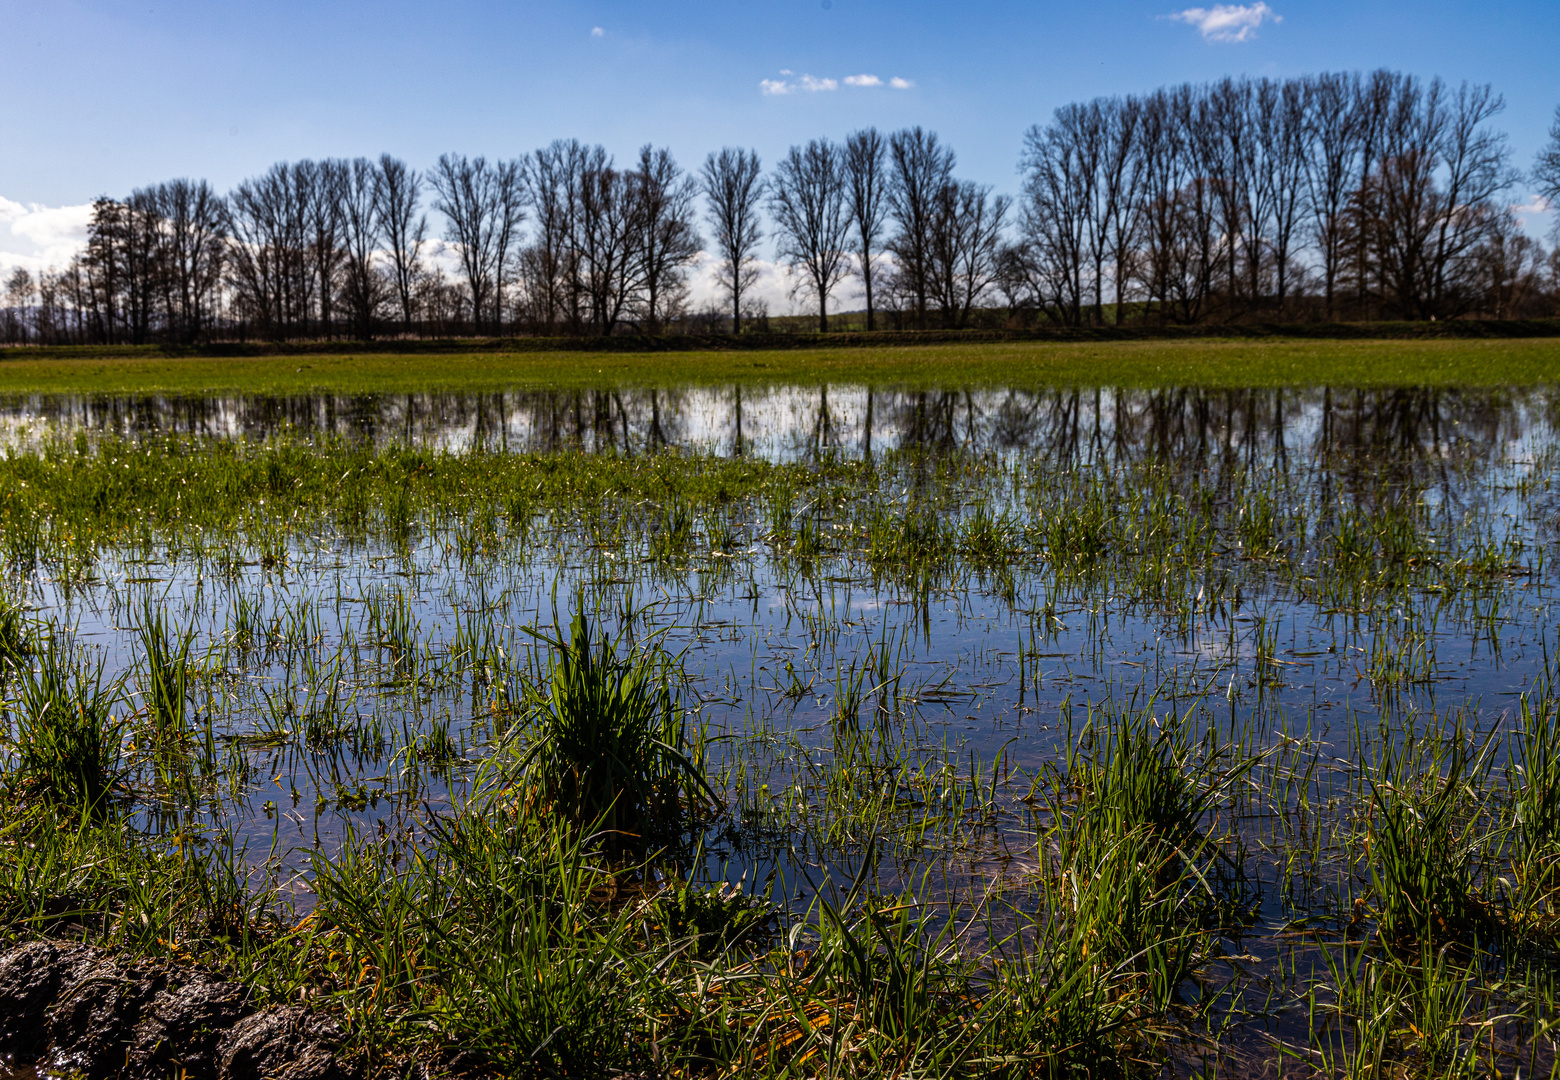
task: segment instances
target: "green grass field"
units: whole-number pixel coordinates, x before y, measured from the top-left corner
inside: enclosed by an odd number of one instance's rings
[[[242,357],[169,357],[153,350],[0,351],[0,394],[55,393],[379,393],[484,391],[517,388],[687,384],[864,383],[901,386],[1056,385],[1251,387],[1308,386],[1528,386],[1560,381],[1560,338],[1454,340],[1223,340],[1060,343],[1032,342],[796,350],[629,353],[557,351],[416,355],[353,352]]]

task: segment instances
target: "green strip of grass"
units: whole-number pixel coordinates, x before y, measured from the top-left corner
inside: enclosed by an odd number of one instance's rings
[[[52,393],[260,394],[458,392],[638,385],[837,383],[939,387],[956,386],[1276,387],[1315,386],[1532,386],[1560,381],[1560,338],[1526,339],[1309,341],[1284,339],[1065,343],[1017,342],[878,348],[666,353],[521,352],[414,356],[375,353],[237,357],[169,357],[152,353],[39,357],[20,350],[0,360],[0,394]]]

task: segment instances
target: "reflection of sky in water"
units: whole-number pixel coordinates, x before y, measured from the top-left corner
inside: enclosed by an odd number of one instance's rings
[[[923,595],[869,577],[845,560],[807,569],[778,562],[757,542],[730,559],[695,556],[687,570],[670,570],[569,545],[535,544],[523,564],[501,559],[469,574],[432,542],[415,549],[409,565],[377,547],[351,548],[329,535],[299,542],[285,571],[238,566],[229,580],[195,569],[105,557],[96,583],[65,590],[39,576],[33,583],[44,614],[73,625],[122,672],[134,659],[129,620],[146,595],[202,630],[199,649],[223,637],[237,596],[251,597],[265,622],[302,603],[320,604],[323,639],[311,646],[320,669],[347,632],[359,640],[343,679],[356,695],[349,710],[398,732],[424,733],[443,722],[480,753],[482,701],[462,679],[387,689],[368,638],[366,596],[404,591],[437,667],[469,610],[491,609],[507,655],[525,655],[530,640],[520,629],[549,619],[554,586],[565,603],[577,583],[614,576],[685,656],[699,715],[717,736],[738,736],[756,777],[778,793],[808,779],[799,762],[829,759],[837,683],[884,641],[896,659],[902,703],[912,706],[902,729],[914,756],[966,770],[971,759],[1034,771],[1053,758],[1067,703],[1080,725],[1091,704],[1143,705],[1157,689],[1159,706],[1183,712],[1201,698],[1230,721],[1313,730],[1331,744],[1350,717],[1472,707],[1486,723],[1503,716],[1542,668],[1544,635],[1555,621],[1552,559],[1541,574],[1502,583],[1483,603],[1496,617],[1479,622],[1465,602],[1438,611],[1420,646],[1435,661],[1428,680],[1385,689],[1368,677],[1374,639],[1420,641],[1402,627],[1300,601],[1276,581],[1214,613],[1199,610],[1184,633],[1168,612],[1103,591],[1059,583],[1044,565],[1019,566],[1013,603],[968,573]],[[853,455],[907,445],[1021,454],[1034,470],[1161,457],[1218,478],[1240,468],[1268,469],[1280,507],[1302,486],[1323,504],[1372,506],[1384,490],[1404,492],[1496,536],[1549,544],[1557,506],[1545,483],[1555,462],[1554,403],[1543,393],[1398,391],[920,393],[852,388],[741,390],[742,451],[775,459],[804,458],[834,448]],[[477,446],[639,453],[660,443],[730,453],[737,449],[737,391],[697,390],[285,400],[13,401],[4,418],[13,443],[51,432],[178,432],[224,437],[335,433],[456,450]],[[347,821],[364,831],[403,829],[414,818],[403,797],[343,811],[339,788],[403,794],[417,768],[387,754],[248,749],[253,781],[227,808],[252,855],[340,843]],[[311,692],[302,655],[282,652],[236,664],[212,688],[226,734],[254,733],[268,702],[307,701]],[[818,858],[779,847],[734,849],[729,839],[714,846],[752,880],[778,862],[794,875]],[[716,743],[713,768],[736,755],[737,742]],[[1056,600],[1056,623],[1036,620],[1049,598]],[[420,794],[436,807],[446,797],[438,784]],[[884,866],[885,888],[909,869]],[[806,692],[786,695],[792,671]]]

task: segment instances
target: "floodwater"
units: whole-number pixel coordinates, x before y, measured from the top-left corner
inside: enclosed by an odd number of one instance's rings
[[[152,799],[149,826],[195,817],[227,838],[301,910],[311,906],[304,856],[340,845],[350,830],[415,840],[419,816],[462,792],[493,738],[492,685],[454,671],[449,658],[478,639],[521,669],[534,646],[527,627],[550,628],[555,597],[609,596],[684,657],[691,713],[715,737],[710,762],[729,807],[707,837],[707,866],[802,910],[823,889],[860,873],[867,824],[826,825],[820,815],[837,783],[839,699],[864,686],[863,723],[888,716],[893,734],[875,736],[912,817],[943,815],[929,835],[872,848],[881,891],[929,880],[950,896],[978,897],[994,877],[1020,882],[1035,867],[1035,819],[1022,798],[1092,708],[1157,707],[1246,734],[1262,749],[1304,742],[1323,765],[1293,790],[1320,805],[1349,791],[1358,732],[1428,727],[1455,715],[1474,731],[1496,730],[1549,667],[1555,643],[1560,395],[1551,390],[903,390],[809,386],[291,398],[30,398],[0,403],[0,442],[24,449],[51,438],[192,436],[218,439],[339,438],[440,449],[638,455],[669,450],[809,462],[920,452],[928,461],[981,459],[1003,465],[1000,485],[967,478],[969,500],[944,500],[954,520],[975,504],[1026,514],[1013,478],[1159,466],[1215,489],[1255,475],[1286,504],[1368,515],[1408,505],[1449,560],[1463,549],[1501,552],[1499,570],[1463,587],[1408,586],[1388,604],[1339,603],[1245,552],[1231,551],[1186,604],[1142,586],[1125,564],[1108,574],[1067,574],[1040,558],[911,578],[873,569],[848,553],[799,560],[767,541],[759,522],[740,522],[727,549],[697,543],[675,566],[640,549],[598,550],[557,515],[536,521],[526,542],[491,557],[452,558],[446,536],[425,528],[405,550],[328,535],[302,536],[282,567],[233,563],[224,575],[178,552],[109,551],[86,579],[62,584],[40,568],[26,584],[38,615],[71,627],[134,687],[137,649],[130,619],[147,597],[191,627],[212,671],[194,705],[214,726],[221,777],[194,806]],[[1247,866],[1262,888],[1259,921],[1276,928],[1336,907],[1342,885],[1322,874],[1299,888],[1282,878],[1284,859],[1252,837]],[[1259,936],[1240,945],[1258,967],[1289,946]],[[387,659],[385,611],[400,611],[406,649]],[[270,643],[233,649],[234,623],[248,620]],[[1302,559],[1314,579],[1330,573],[1328,549]],[[309,733],[308,717],[336,716],[331,731]]]

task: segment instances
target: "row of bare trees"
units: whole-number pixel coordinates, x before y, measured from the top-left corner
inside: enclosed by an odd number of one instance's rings
[[[933,134],[916,127],[885,136],[871,128],[852,133],[841,145],[822,138],[790,149],[768,183],[769,207],[777,232],[777,255],[794,272],[795,291],[807,294],[816,304],[820,331],[827,331],[828,299],[852,273],[860,278],[866,305],[867,329],[874,329],[878,297],[886,297],[902,325],[963,327],[996,280],[1002,263],[1003,227],[1011,205],[1007,196],[994,196],[990,187],[954,177],[955,154]]]
[[[282,162],[221,198],[204,182],[174,181],[94,204],[87,249],[63,273],[16,279],[17,309],[27,309],[36,339],[114,342],[195,341],[223,333],[278,338],[526,329],[542,333],[609,334],[625,327],[656,334],[690,315],[688,274],[705,249],[698,219],[701,195],[717,281],[733,331],[740,331],[760,265],[766,208],[795,292],[816,302],[820,328],[827,330],[829,303],[849,275],[859,276],[866,292],[869,329],[884,296],[908,325],[964,325],[996,277],[1008,199],[953,176],[954,154],[934,134],[917,128],[885,136],[873,128],[854,133],[841,145],[823,138],[791,149],[770,177],[753,151],[732,147],[709,155],[696,175],[683,170],[668,150],[645,146],[631,166],[620,168],[604,148],[564,140],[512,161],[446,154],[423,175],[395,158]],[[430,238],[424,200],[446,222],[441,242]],[[458,278],[447,280],[438,262],[458,264]]]
[[[94,203],[87,247],[62,271],[11,274],[0,315],[4,341],[196,342],[216,337],[490,333],[606,334],[725,323],[736,332],[751,313],[766,238],[823,331],[843,291],[860,286],[869,331],[885,312],[894,327],[963,327],[975,323],[1191,323],[1248,318],[1283,319],[1509,317],[1560,310],[1560,262],[1520,229],[1506,197],[1518,178],[1505,137],[1491,126],[1503,103],[1493,90],[1381,71],[1283,80],[1240,78],[1068,105],[1026,134],[1019,201],[955,175],[956,155],[935,133],[915,128],[885,134],[871,128],[791,147],[769,174],[754,151],[726,147],[690,173],[666,150],[647,146],[622,167],[601,147],[563,140],[509,161],[447,153],[422,174],[396,158],[284,162],[220,195],[203,181],[177,180]],[[1560,203],[1560,113],[1531,178],[1540,195]],[[688,276],[708,250],[721,304],[695,319]],[[440,237],[430,235],[428,209],[445,224]]]
[[[1107,303],[1117,324],[1135,312],[1155,321],[1181,323],[1249,316],[1435,319],[1500,308],[1500,281],[1520,273],[1538,255],[1503,198],[1519,179],[1505,137],[1490,125],[1504,103],[1491,87],[1447,84],[1383,70],[1368,74],[1328,74],[1288,80],[1231,78],[1207,85],[1183,85],[1140,97],[1106,98],[1059,108],[1050,124],[1031,128],[1026,137],[1021,237],[1008,252],[1002,283],[1012,306],[1027,306],[1063,324],[1105,323]]]

